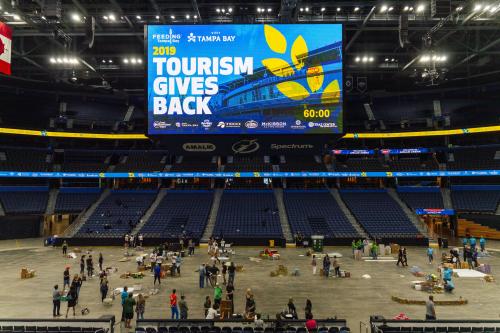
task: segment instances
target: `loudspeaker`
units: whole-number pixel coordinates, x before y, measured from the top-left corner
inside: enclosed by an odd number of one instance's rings
[[[399,17],[399,25],[398,29],[399,33],[399,41],[401,48],[405,48],[405,45],[409,44],[408,35],[408,14],[404,13],[406,14],[401,14]]]

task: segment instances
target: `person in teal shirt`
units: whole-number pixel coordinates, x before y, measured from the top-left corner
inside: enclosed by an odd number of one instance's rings
[[[481,250],[481,252],[484,252],[485,248],[485,245],[486,241],[484,237],[482,235],[479,241]]]
[[[464,239],[463,237],[462,243],[464,247],[468,244],[469,241],[467,237],[465,237]]]
[[[125,301],[128,297],[128,287],[126,286],[124,286],[123,291],[121,293],[121,302],[122,308],[123,308]],[[125,316],[124,309],[122,309],[122,316],[121,321],[125,321]]]
[[[470,244],[472,251],[476,248],[476,242],[477,244],[476,238],[472,236],[470,239]]]
[[[429,261],[429,264],[432,264],[433,262],[433,251],[434,251],[432,247],[428,247],[427,252],[428,257]]]

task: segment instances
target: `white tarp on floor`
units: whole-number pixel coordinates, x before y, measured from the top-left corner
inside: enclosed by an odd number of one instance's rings
[[[487,274],[482,273],[482,272],[470,269],[453,269],[453,271],[458,277],[465,278],[481,278],[487,275]]]

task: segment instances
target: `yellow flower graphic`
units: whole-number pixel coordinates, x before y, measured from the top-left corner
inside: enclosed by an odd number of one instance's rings
[[[291,64],[287,61],[280,58],[269,58],[262,60],[262,64],[274,75],[280,77],[288,77],[305,67],[305,60],[308,56],[308,49],[307,44],[302,35],[299,35],[292,44],[290,51],[290,56]],[[276,88],[284,95],[289,98],[297,101],[305,99],[310,96],[310,92],[315,93],[322,89],[324,81],[324,73],[323,68],[319,63],[306,69],[306,79],[309,90],[300,83],[293,81],[286,81],[276,84]],[[265,39],[270,49],[274,52],[280,54],[286,54],[288,44],[284,35],[277,29],[270,25],[265,25],[264,28]],[[322,104],[334,104],[339,102],[340,96],[340,88],[338,80],[334,80],[326,86],[321,95],[321,100]]]

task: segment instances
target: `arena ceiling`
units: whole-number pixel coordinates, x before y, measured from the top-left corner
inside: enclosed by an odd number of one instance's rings
[[[144,25],[153,24],[294,23],[343,23],[345,32],[344,59],[345,76],[366,77],[372,89],[381,88],[420,87],[434,85],[463,85],[497,81],[500,77],[500,1],[489,0],[475,1],[437,0],[389,1],[376,1],[372,0],[352,1],[269,0],[265,1],[186,0],[182,1],[160,0],[0,0],[0,20],[14,27],[13,56],[13,75],[34,80],[63,81],[78,85],[83,84],[103,85],[131,92],[142,92],[144,87],[143,34]],[[88,28],[93,17],[95,21],[95,37],[93,46],[89,47]],[[408,24],[406,39],[404,24],[407,18]]]

